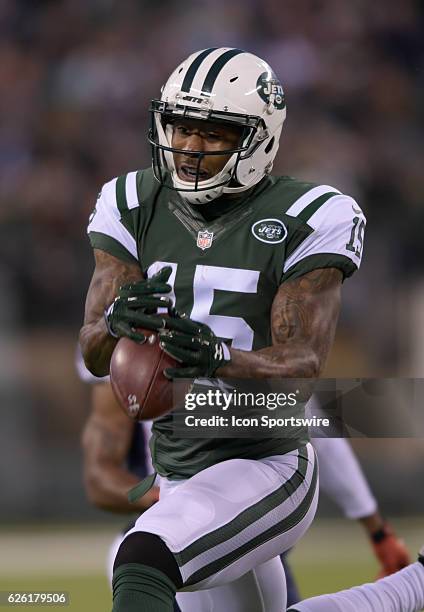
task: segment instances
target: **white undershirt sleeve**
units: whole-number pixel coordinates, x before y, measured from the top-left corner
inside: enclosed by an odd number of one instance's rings
[[[320,487],[341,509],[346,517],[350,519],[358,519],[373,514],[377,508],[377,503],[372,493],[358,461],[348,441],[341,438],[313,438],[311,441],[317,453],[320,473]]]

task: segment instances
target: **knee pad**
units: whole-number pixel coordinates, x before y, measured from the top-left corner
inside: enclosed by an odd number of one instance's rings
[[[183,582],[179,568],[173,554],[159,536],[146,532],[135,532],[126,537],[119,549],[115,559],[113,571],[115,572],[119,566],[126,564],[134,563],[151,567],[160,571],[164,574],[174,583],[177,590],[182,587]]]

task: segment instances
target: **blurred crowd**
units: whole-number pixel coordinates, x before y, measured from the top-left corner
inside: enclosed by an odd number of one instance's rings
[[[286,90],[288,112],[275,171],[330,184],[356,197],[369,220],[362,271],[345,284],[343,308],[331,373],[368,376],[412,375],[424,373],[424,239],[423,81],[424,77],[424,8],[419,0],[161,0],[0,0],[0,320],[0,402],[3,414],[0,441],[6,460],[0,463],[0,487],[9,493],[3,497],[0,518],[86,516],[88,506],[82,495],[78,436],[88,410],[88,390],[77,382],[73,362],[77,332],[82,320],[85,294],[93,268],[93,255],[84,231],[101,185],[116,175],[151,164],[146,136],[149,103],[178,62],[193,51],[212,46],[234,46],[254,52],[270,62]],[[405,447],[375,442],[366,451],[374,454],[375,484],[386,482],[385,473],[398,474],[398,486],[376,489],[395,508],[413,511],[421,475],[417,473],[423,461],[417,461],[408,440]]]
[[[115,175],[150,164],[150,153],[146,139],[149,100],[159,95],[160,87],[176,64],[190,52],[211,46],[235,46],[254,52],[268,61],[282,80],[287,96],[288,114],[275,171],[334,185],[354,196],[366,211],[369,223],[363,270],[347,293],[342,324],[357,331],[371,357],[396,367],[403,345],[394,338],[392,321],[399,306],[399,297],[422,279],[424,211],[423,87],[424,73],[424,14],[421,2],[410,0],[283,0],[172,0],[3,0],[0,4],[0,287],[1,294],[0,325],[29,330],[46,326],[77,330],[82,320],[84,295],[93,269],[92,255],[84,232],[100,186]]]

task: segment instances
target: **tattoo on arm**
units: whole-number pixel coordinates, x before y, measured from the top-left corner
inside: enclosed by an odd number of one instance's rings
[[[340,289],[342,277],[340,270],[332,268],[315,270],[291,281],[287,281],[279,289],[272,305],[271,318],[272,346],[256,351],[243,351],[231,349],[232,362],[219,369],[218,375],[224,377],[270,378],[275,377],[286,378],[317,377],[322,370],[334,338],[340,304]]]
[[[95,250],[96,268],[88,291],[86,303],[84,324],[89,324],[96,321],[102,316],[105,309],[110,305],[117,294],[120,286],[126,283],[141,280],[143,276],[139,265],[124,262],[100,250]]]
[[[341,272],[334,268],[327,268],[314,270],[298,278],[282,285],[273,303],[271,318],[273,343],[287,347],[304,347],[305,352],[316,356],[319,373],[323,368],[334,338],[340,306],[340,291],[342,276]]]
[[[85,362],[90,371],[99,376],[108,374],[110,357],[116,344],[116,339],[109,336],[104,319],[104,311],[112,302],[116,296],[121,285],[131,282],[141,280],[143,276],[140,266],[135,263],[126,263],[100,250],[95,250],[96,267],[88,291],[86,300],[84,324],[80,332],[80,343]]]
[[[313,337],[315,331],[319,324],[324,322],[321,314],[328,313],[329,308],[332,313],[339,304],[339,300],[334,305],[334,289],[340,286],[341,278],[341,272],[333,268],[315,270],[291,282],[289,281],[282,286],[274,301],[271,314],[273,338],[276,343],[286,342],[294,338]]]

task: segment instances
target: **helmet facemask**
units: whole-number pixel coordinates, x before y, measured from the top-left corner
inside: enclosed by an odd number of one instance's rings
[[[203,111],[202,116],[197,108],[185,106],[171,105],[158,100],[153,100],[151,108],[151,126],[148,137],[152,150],[153,169],[156,179],[164,186],[179,191],[184,199],[193,204],[202,204],[212,201],[224,193],[244,191],[247,187],[238,181],[237,174],[240,162],[249,159],[266,136],[260,117],[239,115],[223,112],[216,113]],[[178,118],[202,120],[222,126],[239,126],[241,133],[238,146],[232,149],[212,151],[189,151],[172,146],[173,122]],[[202,159],[208,156],[230,156],[223,168],[214,175],[202,180],[200,169]],[[193,181],[185,181],[178,175],[174,160],[174,154],[184,155],[194,160],[196,164],[196,172]]]

